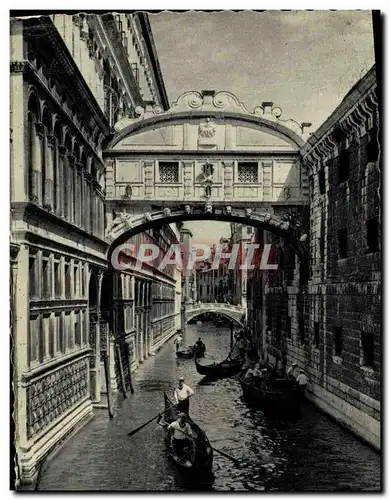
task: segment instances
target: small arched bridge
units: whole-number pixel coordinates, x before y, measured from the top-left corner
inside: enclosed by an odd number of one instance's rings
[[[228,304],[220,303],[200,303],[202,304],[186,305],[184,314],[186,323],[199,316],[206,313],[215,313],[225,317],[233,321],[239,325],[243,326],[244,322],[245,312],[244,308],[241,306],[237,306]]]

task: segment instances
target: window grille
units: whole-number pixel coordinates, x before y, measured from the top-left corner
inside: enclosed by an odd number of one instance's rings
[[[177,162],[172,163],[164,162],[160,162],[159,167],[159,174],[160,182],[165,183],[178,183],[179,181],[179,167]]]
[[[238,166],[238,181],[244,183],[257,183],[258,181],[258,164],[256,163],[239,163]]]

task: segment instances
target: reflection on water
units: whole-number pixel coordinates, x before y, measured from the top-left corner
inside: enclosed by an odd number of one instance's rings
[[[70,440],[55,457],[43,467],[39,484],[39,490],[180,491],[202,488],[186,483],[166,456],[162,429],[153,423],[129,439],[126,434],[163,409],[163,389],[171,396],[175,382],[181,374],[196,392],[191,401],[190,415],[206,432],[212,445],[240,460],[240,466],[214,453],[214,482],[202,487],[219,491],[291,491],[380,490],[380,455],[309,404],[304,405],[301,418],[297,422],[275,421],[263,415],[261,411],[248,409],[242,399],[241,388],[235,379],[199,383],[203,378],[197,374],[193,360],[177,360],[171,340],[155,357],[148,358],[136,374],[134,383],[135,393],[124,400],[119,399],[114,420],[109,421],[105,411],[97,409],[95,419]],[[207,346],[207,353],[222,361],[229,352],[230,329],[217,327],[208,322],[201,325],[189,325],[183,341],[188,345],[193,344],[200,335]]]

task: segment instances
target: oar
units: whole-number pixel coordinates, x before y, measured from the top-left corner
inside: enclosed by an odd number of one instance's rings
[[[230,455],[210,445],[210,443],[209,442],[207,446],[227,459],[231,460],[235,465],[240,466],[241,464],[241,462]],[[192,439],[194,438],[176,427],[175,430],[177,430],[186,436],[187,438]]]
[[[161,412],[137,428],[127,434],[130,438],[132,436],[141,430],[149,424],[169,411],[177,405],[172,405],[172,406],[165,410],[166,411]]]
[[[169,408],[162,412],[161,412],[140,426],[129,433],[128,434],[129,437],[133,436],[135,434],[139,431],[141,430],[156,419],[160,417],[178,405],[174,404],[173,405],[169,407]],[[188,400],[192,395],[187,398]]]

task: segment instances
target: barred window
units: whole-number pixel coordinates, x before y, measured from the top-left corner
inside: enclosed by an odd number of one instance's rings
[[[257,183],[258,181],[258,163],[256,162],[247,162],[243,163],[238,163],[238,181],[244,183]]]
[[[160,182],[165,183],[179,183],[179,167],[178,162],[159,162],[159,174]]]

